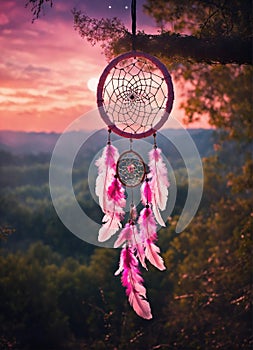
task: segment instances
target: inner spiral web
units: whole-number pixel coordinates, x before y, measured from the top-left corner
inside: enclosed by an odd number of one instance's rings
[[[135,152],[131,150],[123,153],[120,157],[117,163],[117,174],[119,178],[119,179],[123,184],[124,186],[129,187],[134,187],[139,185],[143,181],[145,174],[145,166],[143,161],[140,155]]]
[[[166,82],[162,73],[152,62],[145,58],[136,57],[132,57],[121,61],[111,69],[104,84],[103,97],[104,108],[113,125],[116,125],[119,129],[129,133],[141,133],[149,130],[161,120],[165,112],[168,91]]]

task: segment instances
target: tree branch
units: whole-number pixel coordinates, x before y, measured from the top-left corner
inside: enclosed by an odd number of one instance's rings
[[[136,37],[136,46],[138,50],[141,50],[157,56],[176,61],[180,61],[184,60],[196,63],[204,63],[211,64],[216,63],[227,64],[231,63],[252,65],[252,37],[248,37],[250,30],[246,34],[239,36],[232,35],[228,36],[220,35],[222,36],[208,37],[186,36],[174,33],[164,32],[158,35],[151,35],[143,33],[139,33]],[[97,20],[89,18],[88,16],[75,9],[73,10],[74,20],[74,28],[79,31],[80,35],[93,45],[98,42],[101,42],[107,56],[112,56],[132,49],[132,37],[118,18]],[[53,4],[53,0],[27,0],[26,6],[31,5],[34,18],[38,18],[41,11],[45,3]],[[215,10],[204,22],[202,30],[206,26],[207,22],[216,14]],[[237,13],[242,13],[247,17],[247,7],[242,9]],[[219,9],[223,10],[223,6]]]
[[[199,63],[203,63],[204,62],[210,64],[216,63],[227,64],[231,63],[238,64],[248,64],[252,65],[252,39],[243,39],[239,37],[233,37],[227,38],[223,37],[219,38],[199,38],[192,36],[182,36],[178,34],[163,33],[159,35],[138,34],[136,38],[136,47],[141,50],[157,56],[178,60],[182,59]],[[131,49],[131,36],[127,35],[119,39],[117,43],[115,43],[114,48],[117,53]]]

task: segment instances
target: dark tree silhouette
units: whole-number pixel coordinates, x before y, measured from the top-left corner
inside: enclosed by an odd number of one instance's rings
[[[185,60],[192,62],[218,63],[225,64],[231,63],[242,64],[252,64],[252,4],[250,0],[241,1],[237,0],[223,1],[191,0],[187,1],[165,0],[147,0],[143,10],[155,19],[160,30],[160,35],[152,35],[142,32],[137,33],[136,42],[138,49],[157,56],[177,60]],[[107,56],[131,49],[131,34],[118,19],[93,19],[74,8],[74,25],[82,37],[94,44],[100,40]],[[25,6],[30,6],[34,19],[38,18],[45,4],[53,5],[53,0],[28,0]]]

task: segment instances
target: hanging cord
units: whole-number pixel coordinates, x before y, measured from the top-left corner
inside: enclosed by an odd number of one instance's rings
[[[129,150],[132,151],[133,145],[133,139],[131,138],[129,139],[130,145],[130,146]]]
[[[154,141],[153,148],[156,149],[157,149],[156,135],[157,137],[156,131],[153,135]]]
[[[132,0],[131,7],[132,26],[132,50],[135,51],[136,51],[136,0]]]
[[[136,219],[134,210],[135,208],[133,196],[133,188],[131,188],[131,200],[130,209],[129,222],[131,223],[135,223],[135,221]]]
[[[111,145],[111,130],[112,129],[108,128],[108,132],[107,145]]]
[[[145,182],[148,183],[149,181],[149,179],[147,175],[149,174],[146,172],[145,177]],[[146,207],[147,208],[149,208],[149,200],[147,196]]]

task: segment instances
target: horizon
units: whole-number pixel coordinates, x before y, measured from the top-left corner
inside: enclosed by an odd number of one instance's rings
[[[88,130],[69,130],[63,134],[55,132],[38,132],[7,130],[0,130],[0,150],[1,154],[5,154],[2,152],[9,152],[13,154],[29,154],[52,153],[59,141],[63,145],[64,153],[68,154],[69,147],[73,147],[78,142],[83,145],[82,147],[87,150],[95,145],[102,149],[106,142],[107,138],[107,130],[104,128],[93,132]],[[211,145],[214,135],[212,129],[195,128],[187,129],[180,128],[176,129],[169,128],[157,133],[159,144],[164,144],[165,140],[170,143],[175,141],[182,142],[189,136],[195,144],[196,148],[197,146],[206,142]],[[115,133],[112,142],[127,142]],[[151,136],[141,140],[137,140],[137,145],[141,142],[152,142]]]
[[[25,133],[30,134],[28,133],[34,134],[38,133],[49,134],[61,134],[64,132],[50,131],[45,131],[41,130],[37,131],[18,130],[4,129],[0,129],[0,134],[3,133]],[[209,127],[185,127],[186,130],[207,130],[205,131],[212,130],[214,131],[218,129],[216,129],[209,125]],[[71,130],[65,132],[95,132],[104,130],[106,131],[107,130],[106,127],[105,128],[97,129],[89,129],[75,130]],[[164,128],[157,131],[159,134],[159,132],[162,133],[163,131],[170,130],[181,130],[180,128],[166,127],[168,128]]]

